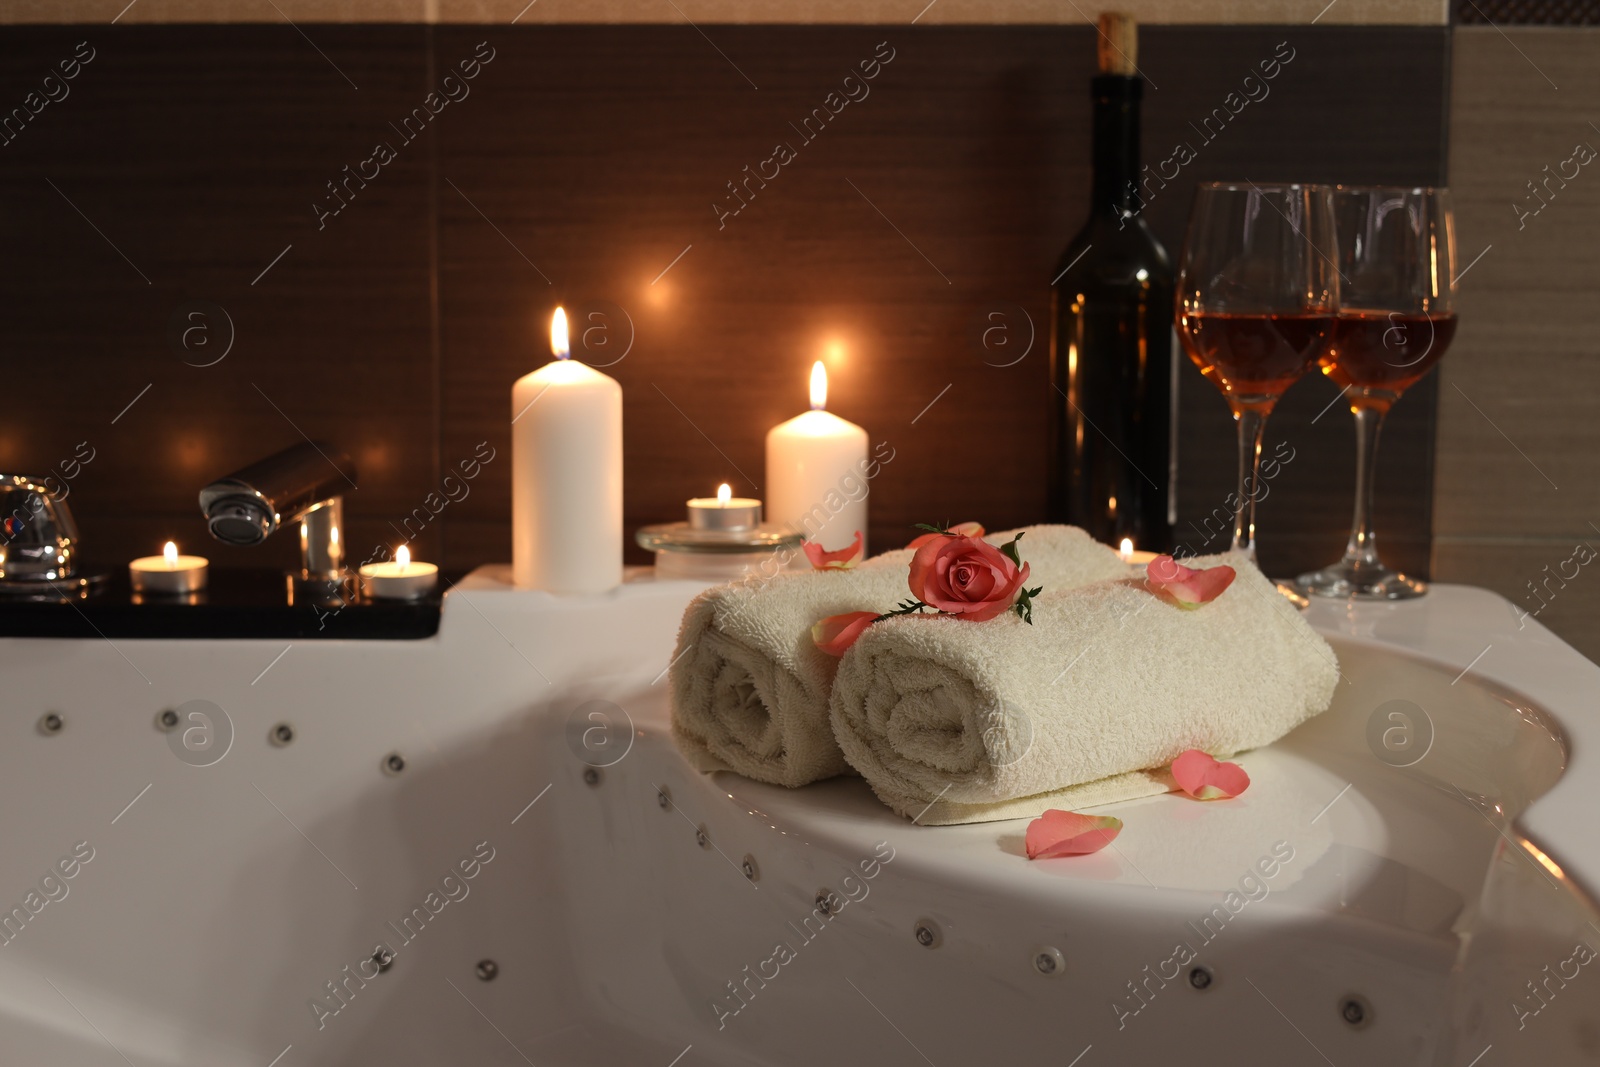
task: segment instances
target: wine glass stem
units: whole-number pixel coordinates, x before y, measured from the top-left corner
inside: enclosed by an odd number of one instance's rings
[[[1249,561],[1255,562],[1255,512],[1261,448],[1265,423],[1271,407],[1241,406],[1235,413],[1238,435],[1238,482],[1235,511],[1233,551],[1243,554]]]
[[[1380,566],[1372,518],[1378,441],[1386,411],[1358,404],[1353,407],[1357,434],[1357,461],[1355,505],[1351,531],[1344,559],[1345,567],[1374,568]]]

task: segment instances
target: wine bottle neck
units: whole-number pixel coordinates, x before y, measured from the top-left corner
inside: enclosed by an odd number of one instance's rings
[[[1139,165],[1141,79],[1135,76],[1099,75],[1092,79],[1093,110],[1093,178],[1091,215],[1118,218],[1135,211],[1135,196]]]

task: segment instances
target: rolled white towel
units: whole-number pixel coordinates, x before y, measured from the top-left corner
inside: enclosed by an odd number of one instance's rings
[[[763,782],[794,787],[850,771],[828,721],[828,700],[839,660],[815,648],[810,628],[824,617],[854,611],[888,611],[910,596],[908,581],[911,550],[887,552],[846,571],[787,572],[763,581],[742,581],[711,588],[696,598],[685,612],[671,673],[673,737],[681,750],[699,770],[727,769]],[[1092,540],[1080,528],[1048,525],[1027,528],[1018,549],[1031,567],[1030,585],[1062,590],[1130,573],[1113,550]],[[1012,538],[1017,530],[987,536],[996,545]]]
[[[1036,816],[1048,808],[1081,808],[1162,792],[1172,787],[1164,766],[1187,748],[1229,754],[1268,744],[1328,707],[1339,670],[1334,652],[1254,565],[1235,557],[1206,557],[1192,565],[1231,564],[1239,575],[1220,598],[1185,611],[1149,593],[1141,579],[1126,578],[1053,593],[1048,590],[1033,603],[1033,626],[1010,614],[982,623],[947,617],[896,617],[870,626],[843,658],[834,683],[830,711],[834,732],[847,760],[895,812],[932,825]]]

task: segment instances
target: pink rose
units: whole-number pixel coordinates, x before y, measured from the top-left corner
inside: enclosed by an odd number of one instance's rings
[[[1030,571],[1028,563],[1020,565],[999,549],[978,538],[963,536],[940,536],[918,548],[910,564],[909,584],[912,595],[930,607],[974,621],[993,619],[1011,609],[1021,594]]]

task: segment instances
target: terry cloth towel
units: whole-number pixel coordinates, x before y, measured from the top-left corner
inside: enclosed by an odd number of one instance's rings
[[[1193,561],[1201,567],[1227,562],[1239,575],[1220,598],[1187,611],[1150,593],[1138,577],[1045,594],[1035,600],[1031,627],[1013,614],[978,623],[947,617],[900,617],[877,623],[863,634],[841,660],[830,704],[832,727],[848,761],[896,813],[933,825],[1037,816],[1048,808],[1079,809],[1173,789],[1165,766],[1190,747],[1221,755],[1266,745],[1329,706],[1338,673],[1336,654],[1255,566],[1236,557],[1216,556]]]
[[[888,611],[911,596],[907,581],[912,551],[903,549],[883,553],[850,570],[786,572],[765,580],[748,580],[717,586],[699,595],[684,614],[671,671],[672,733],[681,751],[699,770],[730,770],[762,782],[795,787],[850,771],[829,724],[828,701],[838,660],[815,648],[810,628],[824,617],[854,611]],[[1074,527],[1049,525],[1028,527],[1018,549],[1031,568],[1029,585],[1065,589],[1131,573],[1115,552]],[[1013,538],[1016,530],[986,537],[996,545]]]

